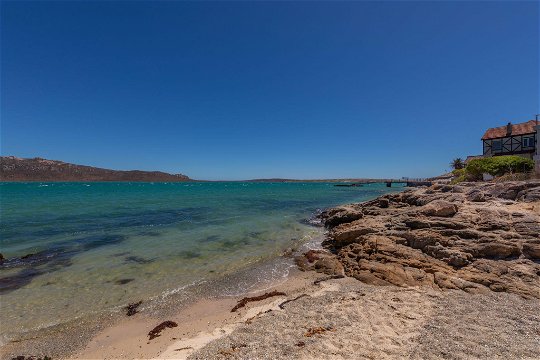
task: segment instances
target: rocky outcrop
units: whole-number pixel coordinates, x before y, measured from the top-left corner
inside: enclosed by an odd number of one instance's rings
[[[340,261],[331,253],[325,250],[310,250],[302,255],[295,257],[295,262],[300,270],[305,271],[310,270],[334,276],[344,276],[345,273],[344,268]]]
[[[132,170],[128,171],[114,170],[86,166],[67,163],[60,161],[39,158],[25,159],[10,156],[6,157],[0,157],[0,181],[109,181],[129,181],[152,182],[173,182],[190,181],[190,178],[181,174],[172,174],[156,171],[148,171]]]
[[[459,289],[473,293],[492,291],[512,292],[527,297],[540,298],[540,199],[540,181],[493,183],[468,183],[457,185],[439,185],[387,195],[365,203],[349,205],[327,210],[320,215],[329,231],[327,240],[323,244],[342,265],[345,274],[370,284],[408,286],[423,285],[445,289]],[[327,263],[332,263],[325,254]]]

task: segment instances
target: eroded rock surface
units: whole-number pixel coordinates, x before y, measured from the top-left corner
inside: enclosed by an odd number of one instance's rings
[[[294,259],[297,265],[302,271],[310,270],[319,272],[334,276],[335,275],[342,276],[345,274],[343,265],[341,263],[336,257],[336,256],[329,252],[324,250],[311,250],[300,256],[298,256]]]
[[[446,289],[459,289],[473,293],[500,291],[515,293],[528,298],[540,298],[540,199],[540,181],[493,183],[467,183],[454,186],[440,185],[386,195],[374,200],[327,210],[321,216],[329,232],[324,246],[331,251],[342,266],[346,275],[370,284],[385,285],[423,285]],[[331,259],[325,254],[325,263],[332,263]]]

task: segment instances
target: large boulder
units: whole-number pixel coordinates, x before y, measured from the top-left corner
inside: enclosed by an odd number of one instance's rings
[[[422,210],[422,213],[427,216],[446,217],[451,217],[455,215],[458,211],[457,205],[451,202],[443,200],[434,200],[425,205]]]
[[[325,226],[329,228],[333,228],[341,224],[349,223],[357,220],[363,218],[363,213],[354,209],[350,207],[339,207],[330,210],[322,214],[325,217],[324,222]]]
[[[303,254],[296,257],[295,261],[298,267],[303,271],[312,270],[334,276],[344,276],[344,267],[334,254],[324,250],[310,250]]]

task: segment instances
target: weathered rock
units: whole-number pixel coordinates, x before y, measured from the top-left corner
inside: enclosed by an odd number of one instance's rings
[[[526,202],[531,202],[540,201],[540,187],[538,187],[526,191],[522,191],[518,193],[517,198],[518,200]]]
[[[524,256],[530,259],[536,260],[540,260],[540,240],[531,240],[524,242],[522,245],[522,251]]]
[[[361,204],[355,204],[328,211],[327,221],[338,213],[340,219],[355,219],[334,225],[336,220],[324,224],[331,229],[324,245],[335,253],[334,257],[342,266],[345,274],[371,284],[404,286],[421,285],[444,289],[458,289],[473,293],[492,291],[512,292],[527,297],[540,298],[540,202],[536,198],[540,182],[512,182],[508,183],[465,183],[457,187],[440,185],[389,195]],[[326,254],[323,262],[318,258],[311,263],[307,262],[309,268],[329,269],[328,274],[342,271]]]
[[[382,208],[388,208],[390,203],[390,201],[388,199],[384,198],[380,198],[379,201],[379,207]]]
[[[537,238],[540,238],[540,223],[538,220],[538,216],[530,215],[524,216],[514,219],[513,226],[517,233],[522,235],[529,236]]]
[[[448,201],[440,200],[435,200],[430,202],[422,208],[422,213],[428,216],[449,217],[453,216],[458,212],[458,208],[455,204]]]
[[[327,217],[325,221],[325,226],[332,228],[345,223],[349,223],[362,218],[364,214],[360,211],[357,211],[351,208],[336,208],[322,215]]]
[[[324,257],[314,262],[314,267],[315,271],[324,273],[328,275],[344,275],[344,269],[343,265],[339,261],[339,260],[332,256],[327,256],[329,257]]]
[[[332,254],[327,251],[321,250],[311,250],[301,255],[296,257],[295,261],[298,267],[303,271],[312,270],[330,275],[337,275],[344,276],[344,268],[340,261]]]
[[[484,193],[480,191],[474,191],[467,194],[467,200],[474,202],[485,202],[486,200],[486,198]]]
[[[403,221],[408,228],[415,230],[418,229],[430,228],[431,226],[431,222],[427,220],[423,219],[413,218],[409,218]]]
[[[535,180],[533,181],[523,181],[511,182],[499,183],[492,186],[487,187],[486,192],[494,197],[502,199],[513,200],[518,200],[518,193],[521,197],[525,197],[533,189],[537,190],[540,186],[540,181]]]
[[[516,243],[516,242],[491,241],[487,242],[478,244],[476,248],[474,253],[476,258],[499,259],[504,259],[512,257],[518,257],[521,253],[521,251]]]

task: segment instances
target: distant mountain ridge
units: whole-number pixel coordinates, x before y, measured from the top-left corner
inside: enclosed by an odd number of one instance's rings
[[[49,160],[41,158],[20,158],[13,156],[2,156],[0,159],[0,181],[108,181],[159,182],[182,182],[191,180],[188,176],[181,174],[173,174],[157,171],[148,171],[132,170],[128,171],[107,169],[75,164],[54,160]]]

